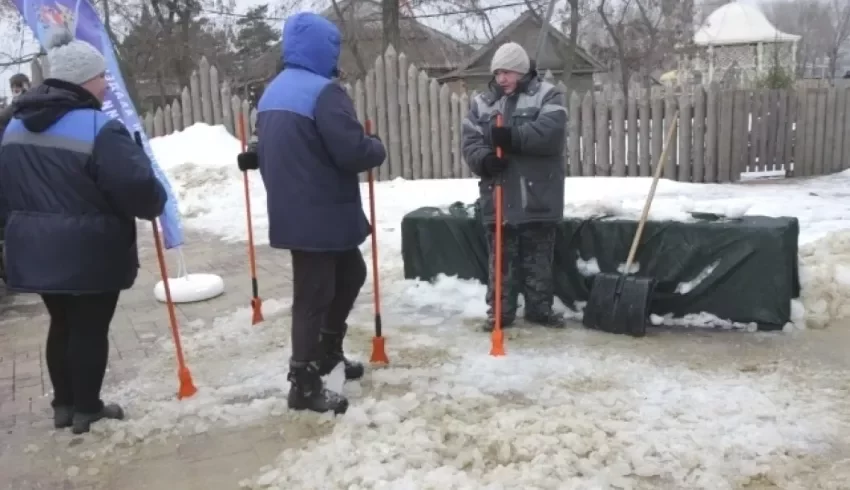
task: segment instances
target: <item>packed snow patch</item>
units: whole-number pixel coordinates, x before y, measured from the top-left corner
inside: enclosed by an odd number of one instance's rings
[[[448,313],[443,324],[412,325],[417,309],[393,304],[387,318],[395,326],[391,344],[398,360],[389,367],[371,371],[364,385],[345,389],[353,404],[326,435],[310,438],[282,452],[277,461],[241,485],[249,489],[303,489],[348,488],[371,489],[525,489],[530,488],[731,489],[759,481],[781,486],[799,484],[810,470],[809,459],[829,449],[840,421],[830,394],[806,382],[789,382],[793,370],[781,366],[774,372],[745,372],[731,365],[709,370],[646,356],[643,347],[629,341],[618,345],[581,342],[579,332],[564,343],[563,332],[519,329],[508,343],[509,356],[496,359],[487,355],[490,339],[462,321],[463,312]],[[356,328],[367,328],[368,312],[361,312]]]
[[[580,257],[579,257],[576,262],[577,267],[580,274],[585,277],[591,277],[600,273],[601,271],[598,261],[595,257],[586,260]]]
[[[675,291],[678,294],[687,294],[697,287],[706,279],[710,276],[720,263],[720,261],[718,260],[707,266],[692,280],[677,284]]]
[[[828,233],[825,238],[800,247],[800,263],[801,298],[806,326],[812,328],[823,328],[836,321],[850,318],[850,231]]]

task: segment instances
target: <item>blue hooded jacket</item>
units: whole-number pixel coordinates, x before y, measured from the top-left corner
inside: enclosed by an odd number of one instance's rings
[[[136,144],[123,124],[110,118],[100,111],[100,102],[82,88],[62,81],[49,79],[16,101],[14,116],[5,130],[0,147],[0,213],[7,218],[5,233],[5,249],[7,284],[11,289],[25,292],[79,294],[117,291],[131,287],[137,275],[138,261],[135,218],[153,219],[162,213],[167,197],[164,189],[155,176],[150,160]]]
[[[343,88],[332,80],[337,68],[341,42],[340,32],[333,23],[318,14],[300,13],[289,17],[285,24],[282,37],[284,69],[271,83],[259,101],[257,127],[259,166],[266,190],[270,245],[275,248],[306,251],[344,251],[358,247],[369,236],[370,228],[362,207],[358,174],[380,165],[387,155],[381,141],[366,135],[357,117],[352,101]]]

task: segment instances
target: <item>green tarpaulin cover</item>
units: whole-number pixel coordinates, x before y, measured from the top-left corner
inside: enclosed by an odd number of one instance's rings
[[[796,218],[745,216],[740,219],[647,222],[637,256],[638,274],[656,277],[657,287],[651,309],[654,314],[681,316],[706,312],[725,320],[744,323],[756,322],[764,330],[780,328],[790,320],[790,301],[800,294],[797,259],[799,225]],[[483,228],[472,206],[457,203],[446,210],[428,207],[418,209],[406,215],[402,222],[402,251],[406,278],[431,281],[441,274],[485,282],[487,275],[487,252]],[[624,263],[637,226],[636,221],[609,219],[565,219],[560,228],[555,255],[555,289],[557,297],[567,306],[575,308],[573,303],[587,301],[592,277],[585,265],[594,258],[601,272],[615,272]]]

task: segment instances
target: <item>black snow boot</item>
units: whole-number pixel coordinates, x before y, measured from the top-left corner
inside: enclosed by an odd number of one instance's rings
[[[299,362],[291,361],[288,377],[291,385],[287,400],[289,408],[293,410],[308,410],[320,413],[332,412],[336,414],[344,414],[348,407],[348,400],[342,395],[326,389],[321,379],[318,363],[310,362]]]
[[[495,328],[495,319],[488,316],[481,328],[482,331],[487,332],[492,332]],[[512,327],[514,323],[514,319],[503,319],[501,326],[504,330],[505,329]]]
[[[562,315],[550,311],[542,314],[525,314],[525,320],[530,323],[550,328],[562,329],[566,327],[566,321]]]
[[[350,360],[345,357],[343,349],[343,342],[347,329],[347,325],[342,334],[335,334],[321,333],[321,342],[325,357],[320,366],[320,375],[324,376],[330,373],[340,362],[344,363],[346,380],[356,380],[362,378],[365,370],[363,364],[359,362]]]
[[[72,426],[73,422],[73,407],[60,405],[53,407],[54,414],[53,418],[54,422],[54,427],[57,429],[64,429]]]
[[[125,415],[123,410],[118,404],[106,404],[99,412],[92,414],[88,414],[77,412],[73,414],[72,431],[75,434],[82,434],[90,431],[91,424],[100,420],[104,419],[123,420]]]

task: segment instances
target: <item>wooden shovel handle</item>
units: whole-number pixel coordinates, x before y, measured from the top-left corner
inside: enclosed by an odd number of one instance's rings
[[[672,142],[679,120],[679,110],[673,116],[673,122],[668,130],[663,149],[657,163],[649,193],[645,202],[635,235],[633,239],[624,270],[624,275],[628,275],[638,247],[656,189],[661,176],[662,170],[667,160],[668,152]]]

